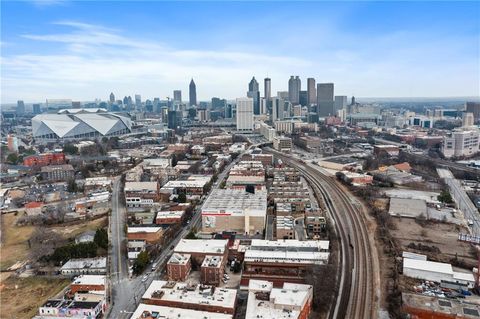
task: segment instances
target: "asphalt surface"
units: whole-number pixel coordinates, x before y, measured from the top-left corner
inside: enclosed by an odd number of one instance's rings
[[[192,228],[200,229],[201,225],[201,208],[204,198],[196,207],[192,218],[189,224],[180,230],[172,240],[161,252],[153,262],[158,264],[156,273],[151,271],[151,264],[142,275],[130,278],[128,272],[128,262],[126,254],[126,238],[125,234],[126,216],[126,209],[122,203],[123,193],[120,188],[120,176],[114,180],[112,195],[112,212],[110,221],[111,255],[111,265],[110,281],[112,288],[112,303],[108,318],[121,319],[129,318],[139,304],[142,296],[152,281],[160,278],[161,272],[174,250],[169,247],[174,246],[189,233]],[[226,166],[218,176],[217,182],[213,185],[212,189],[218,188],[226,177],[230,169],[234,165],[240,160],[244,153],[241,153],[236,159]],[[142,282],[143,276],[148,276],[146,280]]]

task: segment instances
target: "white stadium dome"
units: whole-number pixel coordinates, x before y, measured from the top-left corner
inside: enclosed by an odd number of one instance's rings
[[[32,118],[32,131],[34,139],[43,140],[72,140],[115,136],[130,133],[132,124],[130,118],[112,113],[107,112],[103,109],[71,109],[69,110],[62,110],[57,113],[51,114],[41,114]]]

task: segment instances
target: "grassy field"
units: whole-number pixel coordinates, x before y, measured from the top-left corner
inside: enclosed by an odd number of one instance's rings
[[[27,242],[34,230],[36,226],[27,226],[17,227],[15,224],[17,217],[12,214],[1,214],[2,242],[0,260],[0,269],[4,270],[12,265],[16,262],[25,260],[27,257],[29,248]]]
[[[38,313],[38,307],[42,305],[46,300],[53,297],[68,285],[71,281],[64,279],[55,279],[38,277],[18,278],[11,276],[2,282],[0,286],[0,304],[2,305],[0,308],[0,318],[6,319],[13,318],[30,318]]]

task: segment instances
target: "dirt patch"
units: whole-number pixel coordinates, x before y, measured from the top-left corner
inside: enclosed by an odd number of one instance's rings
[[[77,236],[84,232],[101,228],[106,226],[108,222],[108,218],[106,217],[96,219],[77,224],[69,225],[53,225],[49,227],[52,231],[61,236],[65,238],[72,238]]]
[[[2,240],[0,262],[0,269],[4,270],[19,261],[27,259],[29,249],[28,244],[28,240],[35,229],[35,226],[23,226],[21,227],[14,225],[17,218],[14,214],[1,214]]]
[[[413,219],[405,218],[393,218],[396,229],[390,231],[403,250],[411,251],[427,255],[432,260],[443,262],[448,262],[456,256],[469,262],[475,263],[476,257],[472,255],[472,249],[470,244],[457,241],[458,232],[467,232],[467,230],[458,225],[436,222],[426,222],[421,225]],[[414,243],[415,245],[422,244],[422,246],[433,246],[439,249],[441,253],[430,252],[426,250],[422,251],[406,248],[410,243]]]
[[[38,307],[42,305],[45,301],[58,293],[70,283],[68,279],[60,279],[36,277],[24,278],[18,278],[11,276],[2,282],[0,293],[0,302],[2,306],[0,310],[0,318],[30,318],[38,313]]]

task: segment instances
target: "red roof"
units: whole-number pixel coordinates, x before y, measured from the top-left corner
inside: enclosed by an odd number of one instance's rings
[[[28,209],[34,208],[38,208],[43,206],[43,203],[41,202],[32,202],[25,204],[25,208],[30,208]]]

